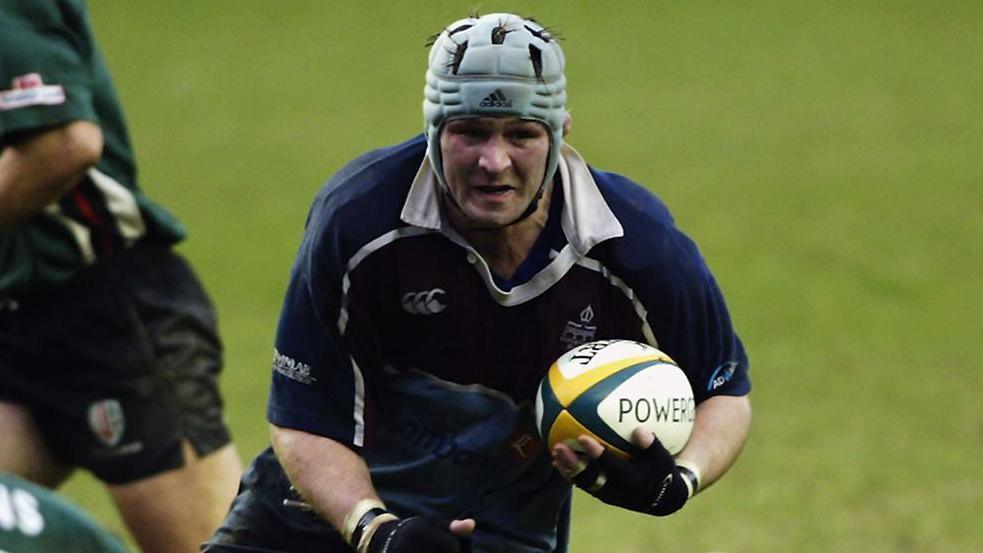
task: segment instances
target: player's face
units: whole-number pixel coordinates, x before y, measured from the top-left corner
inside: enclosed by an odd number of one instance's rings
[[[468,226],[480,228],[499,228],[516,220],[532,202],[544,178],[550,143],[550,136],[544,124],[512,117],[480,117],[449,120],[445,125],[440,138],[444,175],[457,206],[466,217]]]

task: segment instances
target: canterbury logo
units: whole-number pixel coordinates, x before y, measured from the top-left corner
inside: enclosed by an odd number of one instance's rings
[[[500,89],[497,89],[482,100],[479,105],[481,107],[508,108],[512,108],[512,102],[504,94]]]
[[[673,473],[666,476],[661,485],[661,487],[655,499],[651,503],[648,510],[650,511],[654,509],[659,505],[669,488],[673,482]]]
[[[440,299],[447,294],[442,288],[436,288],[431,290],[418,292],[411,292],[407,293],[402,296],[401,304],[404,311],[411,314],[422,315],[431,315],[439,313],[447,307]]]

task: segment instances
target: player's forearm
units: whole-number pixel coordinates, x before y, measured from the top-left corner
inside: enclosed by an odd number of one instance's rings
[[[99,125],[86,121],[78,121],[31,134],[6,145],[0,155],[0,229],[8,228],[40,212],[48,205],[56,201],[75,186],[87,170],[98,162],[102,154],[103,136]]]
[[[341,530],[346,517],[354,505],[362,499],[378,499],[367,466],[361,457],[343,444],[321,436],[271,425],[271,435],[273,447],[286,473],[301,495],[319,515]]]
[[[684,461],[696,465],[701,472],[700,488],[704,489],[720,478],[736,461],[747,439],[751,420],[751,411],[750,402],[747,396],[715,396],[704,401],[697,407],[693,430],[687,445],[677,456],[677,461]]]

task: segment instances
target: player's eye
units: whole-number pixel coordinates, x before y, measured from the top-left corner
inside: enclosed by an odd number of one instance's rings
[[[463,134],[469,137],[474,138],[482,138],[487,137],[489,133],[484,129],[480,127],[471,127],[464,129]]]
[[[449,125],[447,131],[461,136],[466,138],[475,139],[485,138],[488,134],[488,131],[483,126],[470,123],[459,123],[457,124]]]
[[[538,139],[544,135],[544,131],[538,124],[532,124],[530,125],[524,125],[512,128],[507,133],[508,138],[519,141],[528,141]]]

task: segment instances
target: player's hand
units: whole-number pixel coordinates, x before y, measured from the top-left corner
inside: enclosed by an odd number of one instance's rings
[[[415,516],[409,518],[390,520],[379,525],[374,531],[368,542],[365,553],[471,553],[469,536],[476,524],[473,519],[457,520],[448,523],[427,517]]]
[[[631,439],[642,450],[628,460],[620,458],[600,445],[596,440],[588,436],[578,438],[579,444],[587,454],[586,459],[565,444],[557,444],[553,450],[553,464],[562,475],[579,487],[603,502],[639,512],[659,516],[666,516],[680,509],[689,498],[689,489],[679,472],[673,457],[651,433],[637,428]]]

